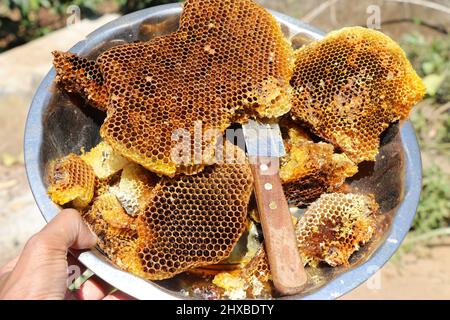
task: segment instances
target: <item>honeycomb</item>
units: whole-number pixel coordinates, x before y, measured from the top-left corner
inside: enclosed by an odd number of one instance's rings
[[[110,177],[124,168],[129,162],[129,161],[113,150],[111,146],[106,143],[107,142],[102,141],[88,152],[81,155],[81,159],[91,166],[94,171],[95,175],[100,179],[106,179]]]
[[[262,283],[267,283],[271,278],[270,270],[266,253],[264,247],[261,247],[258,251],[255,256],[248,264],[243,270],[242,277],[253,280],[254,278],[258,279]]]
[[[376,215],[378,212],[378,205],[375,201],[372,195],[349,194],[339,193],[332,193],[330,194],[323,194],[320,198],[310,205],[304,214],[300,218],[296,226],[297,241],[300,254],[304,263],[316,267],[320,262],[324,262],[333,267],[340,265],[348,265],[350,256],[359,249],[361,244],[365,244],[371,239],[376,227]]]
[[[99,195],[83,213],[83,217],[90,227],[99,237],[99,246],[114,263],[123,269],[150,280],[158,280],[168,278],[193,268],[219,263],[228,257],[239,238],[248,227],[247,208],[252,190],[253,181],[249,164],[237,162],[244,157],[243,151],[233,146],[226,146],[234,149],[235,160],[230,159],[208,167],[200,173],[192,176],[182,175],[172,178],[166,177],[158,179],[137,164],[129,164],[123,168],[119,181],[109,186],[108,190]],[[124,201],[118,192],[124,195],[129,202]],[[135,210],[131,214],[126,208]]]
[[[107,178],[101,179],[96,176],[95,178],[94,187],[94,194],[93,198],[97,198],[97,197],[110,191],[111,186],[115,185],[120,179],[120,176],[121,172],[119,172]]]
[[[104,193],[95,199],[94,203],[90,209],[100,214],[102,219],[109,225],[115,228],[124,229],[136,229],[134,222],[135,219],[128,215],[115,195],[111,193]]]
[[[82,211],[82,216],[84,220],[93,232],[97,235],[99,248],[119,267],[130,271],[135,274],[142,272],[142,266],[140,262],[136,257],[135,253],[137,249],[137,244],[138,234],[136,230],[136,219],[126,215],[117,199],[111,194],[106,194],[94,199],[91,206]]]
[[[353,176],[358,170],[357,166],[344,154],[340,154],[334,153],[334,147],[330,144],[321,142],[315,143],[305,130],[289,122],[283,122],[281,127],[283,132],[288,136],[284,139],[287,153],[281,160],[280,175],[286,197],[289,202],[294,205],[299,206],[312,202],[325,192],[332,192],[337,191],[347,177]]]
[[[422,98],[425,88],[400,49],[392,40],[378,32],[357,27],[344,29],[329,34],[324,40],[308,44],[294,53],[276,21],[267,11],[250,0],[189,0],[185,3],[178,31],[168,35],[159,35],[161,23],[145,31],[152,40],[117,46],[104,52],[94,61],[69,53],[53,52],[57,83],[70,92],[79,93],[93,106],[107,113],[100,132],[103,141],[89,151],[78,156],[71,154],[50,164],[48,193],[54,202],[62,205],[69,203],[81,210],[83,218],[99,238],[98,247],[120,268],[149,280],[163,280],[187,271],[214,277],[212,288],[219,288],[231,299],[272,297],[271,277],[267,257],[256,227],[249,219],[260,222],[255,203],[251,203],[253,178],[243,151],[227,143],[236,158],[216,159],[213,147],[232,122],[242,123],[251,117],[279,118],[291,111],[290,116],[281,119],[287,154],[281,161],[280,176],[287,199],[298,206],[311,203],[298,220],[294,217],[299,251],[304,262],[314,267],[323,262],[331,266],[347,265],[352,254],[371,239],[375,231],[378,206],[372,195],[337,193],[346,178],[356,174],[360,161],[376,159],[380,134],[393,122],[407,117],[412,106]],[[237,243],[248,232],[246,253],[239,249]],[[327,141],[318,143],[303,127]],[[176,161],[180,146],[189,153]]]
[[[337,146],[356,164],[366,160],[373,161],[378,152],[380,134],[392,123],[398,120],[407,118],[412,106],[422,99],[426,88],[413,69],[399,45],[381,32],[360,27],[350,27],[329,33],[324,39],[305,46],[296,51],[296,62],[291,82],[293,93],[291,114],[294,119],[309,126],[316,134]]]
[[[108,103],[108,98],[107,87],[104,85],[102,72],[95,61],[89,60],[70,53],[64,53],[55,51],[53,52],[54,60],[54,64],[56,71],[56,81],[62,84],[67,91],[77,93],[84,97],[91,105],[103,111],[106,111]]]
[[[187,0],[184,6],[179,29],[171,34],[157,37],[152,40],[113,47],[101,54],[94,63],[67,53],[56,52],[54,63],[58,75],[57,79],[67,90],[79,92],[92,101],[104,101],[92,93],[98,84],[104,86],[97,91],[102,98],[104,89],[108,93],[107,116],[100,133],[104,140],[123,156],[154,172],[172,177],[179,172],[196,173],[214,161],[211,145],[215,144],[216,136],[206,139],[192,139],[197,132],[197,138],[211,129],[223,132],[232,122],[242,120],[242,112],[255,114],[261,117],[277,117],[289,112],[291,88],[289,83],[293,67],[293,52],[288,41],[284,37],[279,25],[271,14],[251,0]],[[174,159],[173,151],[179,145],[185,143],[189,152],[181,159]],[[190,133],[191,139],[173,140],[173,135]],[[195,123],[201,123],[201,130],[196,130]],[[91,70],[100,70],[101,77]]]
[[[250,262],[255,256],[261,246],[261,232],[260,230],[253,221],[249,221],[246,230],[236,244],[228,257],[217,264],[209,265],[194,269],[189,270],[187,273],[197,275],[204,277],[213,276],[225,271],[230,272],[240,270]],[[250,212],[248,214],[250,217]]]
[[[283,117],[279,120],[279,124],[283,139],[286,149],[289,150],[291,146],[301,144],[307,142],[312,142],[313,140],[311,136],[307,130],[288,118],[289,117]]]
[[[137,164],[131,163],[123,168],[121,174],[119,183],[109,188],[109,191],[116,196],[127,213],[132,216],[136,216],[140,212],[142,212],[152,196],[152,191],[159,179],[155,176]]]
[[[271,282],[270,284],[271,276],[266,254],[263,246],[261,246],[254,256],[241,270],[237,270],[230,272],[222,272],[217,274],[211,282],[222,289],[223,289],[223,295],[234,300],[239,299],[256,298],[271,297],[272,291]]]
[[[142,262],[145,278],[154,280],[168,278],[176,274],[192,268],[218,263],[229,256],[234,246],[247,227],[247,208],[252,189],[253,178],[248,164],[228,163],[221,163],[213,166],[209,166],[199,174],[192,176],[183,175],[173,178],[163,178],[154,189],[154,197],[139,218],[138,228],[140,249],[138,255]]]
[[[95,176],[92,168],[88,165],[78,156],[74,154],[70,154],[65,157],[51,162],[47,169],[48,193],[54,203],[61,205],[71,202],[75,208],[83,208],[87,206],[94,196]]]

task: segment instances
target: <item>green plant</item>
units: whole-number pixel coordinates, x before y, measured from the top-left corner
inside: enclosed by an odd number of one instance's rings
[[[433,164],[429,168],[424,171],[423,184],[421,200],[413,225],[414,232],[417,234],[421,234],[429,232],[432,230],[447,227],[450,219],[450,179],[449,175],[444,173],[441,168]]]
[[[106,10],[107,12],[118,11],[122,13],[126,13],[152,6],[174,2],[178,0],[108,0],[104,1],[100,0],[0,0],[0,52],[21,44],[25,43],[58,28],[65,26],[69,6],[74,5],[79,7],[83,18],[91,18],[102,14]]]
[[[56,13],[61,14],[65,14],[68,7],[72,5],[76,5],[81,9],[91,13],[96,11],[97,7],[103,1],[99,0],[3,0],[11,10],[17,9],[21,12],[21,17],[27,19],[32,19],[38,10],[42,8],[52,10]]]
[[[401,43],[408,57],[418,73],[422,76],[427,87],[427,99],[415,107],[411,117],[421,148],[423,163],[423,182],[421,198],[415,219],[412,227],[412,231],[405,241],[405,249],[411,249],[413,245],[419,242],[426,242],[435,237],[450,234],[450,117],[450,36],[428,40],[419,33],[412,33],[405,36]]]
[[[171,3],[178,2],[181,0],[119,0],[117,1],[120,6],[120,11],[124,13],[127,13],[145,8],[158,5]]]
[[[422,76],[427,88],[428,96],[435,97],[438,102],[443,103],[450,101],[450,36],[438,37],[428,41],[424,36],[416,32],[404,36],[402,40],[402,45],[406,52],[409,59],[417,71]]]
[[[92,17],[98,14],[97,8],[103,2],[100,0],[2,0],[0,3],[0,52],[2,51],[29,41],[45,34],[51,31],[65,26],[69,6],[74,5],[78,6],[84,17]]]

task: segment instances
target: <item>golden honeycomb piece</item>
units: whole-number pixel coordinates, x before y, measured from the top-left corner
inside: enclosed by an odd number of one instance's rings
[[[261,246],[254,256],[242,269],[229,272],[222,272],[217,274],[213,279],[212,283],[221,288],[224,296],[234,300],[237,299],[258,298],[271,297],[272,289],[270,281],[272,279],[266,254],[263,246]]]
[[[246,266],[243,270],[243,274],[242,274],[244,278],[249,279],[250,282],[254,281],[255,278],[263,284],[267,285],[270,279],[271,281],[271,275],[267,257],[264,247],[261,247],[258,251],[255,256]]]
[[[149,201],[152,195],[152,191],[156,185],[159,179],[154,175],[139,165],[132,163],[130,163],[124,167],[121,173],[120,180],[118,184],[110,187],[108,191],[115,195],[127,213],[132,216],[137,216],[145,207]]]
[[[294,119],[309,126],[314,133],[339,147],[356,165],[364,160],[373,161],[378,152],[380,135],[391,123],[408,117],[411,107],[422,99],[425,93],[425,86],[414,70],[400,46],[387,36],[380,32],[360,27],[349,27],[329,33],[324,39],[305,46],[296,51],[296,62],[291,82],[293,93],[291,114]]]
[[[120,179],[120,176],[121,172],[117,172],[117,173],[108,177],[109,178],[101,179],[95,176],[94,193],[94,197],[92,198],[96,198],[110,191],[111,186],[115,185]]]
[[[294,205],[300,206],[311,202],[317,199],[323,193],[337,191],[342,185],[347,177],[353,176],[358,170],[357,166],[344,154],[340,154],[334,153],[334,147],[330,144],[322,142],[315,143],[304,129],[290,122],[283,121],[281,128],[283,132],[287,132],[287,136],[284,141],[286,146],[286,154],[281,160],[280,173],[280,177],[287,200]]]
[[[293,145],[298,145],[307,142],[311,142],[313,141],[311,137],[307,131],[294,123],[293,121],[285,121],[288,119],[283,118],[280,122],[280,128],[282,128],[282,132],[286,132],[287,130],[287,139],[283,139],[286,144],[287,149],[288,149]]]
[[[296,226],[297,243],[303,262],[312,266],[317,266],[320,262],[324,262],[333,267],[341,265],[348,265],[350,256],[356,251],[358,251],[361,245],[367,243],[372,237],[375,231],[376,225],[376,215],[378,212],[378,205],[372,195],[333,193],[329,194],[323,194],[320,198],[310,205],[304,214],[300,217]]]
[[[92,205],[91,210],[95,210],[99,214],[98,218],[103,220],[109,225],[116,228],[123,229],[136,229],[134,224],[134,220],[131,216],[126,213],[121,204],[115,195],[111,193],[105,193],[95,199]]]
[[[293,65],[293,52],[288,41],[284,37],[279,24],[271,14],[251,0],[187,0],[184,6],[179,29],[171,34],[157,37],[148,41],[116,46],[102,53],[95,62],[90,61],[88,66],[101,71],[102,84],[108,93],[107,116],[100,133],[104,140],[123,156],[156,173],[171,176],[181,172],[195,173],[214,162],[211,145],[215,145],[217,134],[205,139],[206,133],[216,129],[220,135],[232,122],[242,120],[242,110],[264,117],[278,117],[290,110],[290,81]],[[91,93],[94,82],[91,78],[85,59],[75,59],[72,54],[55,53],[55,67],[58,75],[57,79],[67,90],[80,92],[92,100],[99,100]],[[173,152],[179,144],[187,143],[187,156],[174,161]],[[197,122],[201,124],[200,137],[195,138]],[[189,138],[180,142],[175,137],[185,137]],[[64,67],[68,60],[71,66]]]
[[[114,264],[135,274],[142,272],[142,266],[135,253],[137,249],[137,240],[138,236],[135,224],[136,219],[131,217],[126,214],[112,194],[105,194],[95,199],[91,206],[82,211],[82,217],[92,231],[97,235],[99,248],[109,257]]]
[[[71,202],[75,208],[83,208],[87,206],[93,198],[94,194],[95,175],[91,167],[87,164],[78,156],[74,154],[70,154],[65,157],[52,161],[47,168],[48,193],[54,203],[61,205]]]
[[[82,154],[81,157],[85,162],[91,166],[94,171],[95,175],[100,179],[107,179],[121,170],[130,162],[119,154],[109,145],[106,142],[102,141],[88,152]]]

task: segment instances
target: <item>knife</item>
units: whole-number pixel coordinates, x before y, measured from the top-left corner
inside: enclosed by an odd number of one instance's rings
[[[254,178],[254,189],[264,237],[265,246],[274,286],[278,292],[284,295],[291,295],[301,292],[305,285],[307,278],[297,247],[297,243],[293,223],[287,202],[282,187],[279,175],[279,159],[286,154],[278,123],[262,123],[250,119],[247,124],[243,124],[243,133],[251,168]]]

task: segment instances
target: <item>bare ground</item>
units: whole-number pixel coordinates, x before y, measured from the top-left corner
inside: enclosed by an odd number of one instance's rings
[[[342,298],[343,300],[366,299],[373,299],[377,300],[384,299],[450,299],[450,273],[449,269],[450,261],[450,237],[438,239],[434,245],[424,247],[417,247],[410,253],[398,254],[390,261],[371,279],[353,291]]]

